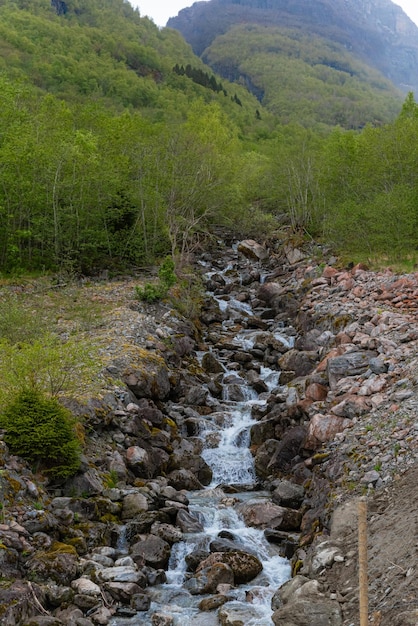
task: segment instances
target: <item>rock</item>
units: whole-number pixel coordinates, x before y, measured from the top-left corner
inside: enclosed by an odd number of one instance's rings
[[[160,400],[164,400],[168,395],[170,391],[170,382],[168,369],[163,359],[158,355],[137,347],[137,365],[135,366],[132,360],[123,368],[122,377],[128,388],[134,393],[137,398],[146,398]]]
[[[306,437],[303,443],[303,448],[306,450],[315,450],[321,447],[326,442],[333,441],[336,434],[342,432],[343,430],[351,425],[351,420],[335,416],[329,415],[316,414],[310,420]]]
[[[202,599],[198,606],[200,611],[211,611],[217,609],[228,601],[228,598],[224,595],[220,594],[216,594],[208,598]]]
[[[280,357],[278,363],[281,370],[290,371],[295,371],[295,377],[305,376],[313,371],[317,363],[317,353],[315,352],[302,351],[294,349],[291,349]]]
[[[279,506],[273,503],[269,499],[263,498],[259,499],[251,499],[238,505],[237,509],[247,525],[255,528],[264,529],[268,528],[282,530],[299,530],[302,516],[299,511]]]
[[[180,528],[183,533],[198,533],[203,531],[203,526],[199,520],[194,516],[185,510],[180,509],[177,514],[176,521],[176,525]]]
[[[187,448],[186,442],[183,442],[170,456],[168,467],[168,472],[179,471],[189,471],[203,485],[209,485],[212,479],[212,470],[200,455],[194,454],[191,450]]]
[[[274,612],[272,616],[272,621],[275,626],[325,626],[343,626],[340,607],[337,601],[325,599],[316,601],[310,600],[298,600],[290,603]]]
[[[223,564],[229,566],[233,572],[235,584],[241,584],[249,582],[252,580],[262,571],[263,567],[261,562],[255,555],[239,550],[228,552],[218,552],[210,554],[199,566],[197,569],[197,573],[218,564]]]
[[[227,563],[210,561],[208,556],[200,565],[194,576],[189,579],[184,583],[184,587],[193,595],[198,595],[210,593],[215,593],[219,585],[234,585],[234,573],[232,569]]]
[[[212,352],[205,352],[202,358],[202,368],[208,373],[221,373],[225,372],[225,368],[217,359]]]
[[[126,583],[133,583],[140,586],[144,579],[143,573],[135,567],[129,566],[117,566],[113,567],[100,569],[96,570],[96,578],[101,582]]]
[[[152,464],[149,453],[145,449],[138,446],[132,446],[126,450],[126,458],[128,466],[134,473],[136,476],[141,477],[147,478],[153,476],[153,469]]]
[[[291,265],[298,263],[303,260],[307,258],[307,254],[301,250],[290,245],[285,245],[284,250],[285,254],[288,261]]]
[[[303,585],[311,580],[307,577],[302,575],[295,575],[294,577],[284,583],[275,593],[272,599],[272,607],[273,611],[279,608],[283,605],[288,603],[297,590],[303,586]]]
[[[78,570],[78,557],[75,549],[71,545],[54,542],[49,550],[45,551],[40,551],[33,555],[27,563],[27,573],[38,580],[48,581],[51,580],[60,585],[69,586],[73,580],[77,578]]]
[[[267,469],[270,473],[278,470],[283,471],[290,469],[294,460],[298,455],[305,440],[307,432],[305,426],[296,426],[286,431],[271,457],[268,464]]]
[[[301,486],[286,480],[281,480],[274,489],[271,494],[273,503],[283,507],[289,507],[287,508],[297,509],[301,506],[304,496],[304,488]]]
[[[194,385],[189,387],[186,391],[184,400],[185,404],[193,406],[206,406],[207,400],[209,395],[207,390],[201,385]]]
[[[178,490],[185,490],[190,491],[203,489],[203,485],[193,473],[192,471],[185,469],[179,469],[171,472],[166,476],[171,486]]]
[[[136,517],[140,513],[148,510],[148,500],[143,494],[139,493],[132,493],[127,495],[123,498],[121,518],[125,520]]]
[[[246,257],[250,259],[257,260],[264,260],[268,258],[269,254],[265,247],[253,240],[249,239],[241,241],[238,245],[238,251]]]
[[[356,376],[364,373],[369,368],[370,360],[376,358],[376,353],[369,351],[356,351],[352,352],[349,352],[343,355],[329,358],[327,362],[327,370],[329,385],[331,389],[335,389],[335,388],[339,379],[351,376]]]
[[[84,577],[76,579],[71,582],[71,587],[76,593],[85,595],[89,596],[93,596],[97,597],[101,595],[101,591],[100,587],[89,579]]]
[[[241,603],[228,602],[220,608],[218,615],[221,626],[246,626],[251,623],[255,624],[259,623],[259,614],[255,608],[248,604],[243,607]]]
[[[342,619],[340,606],[337,601],[328,599],[320,590],[318,581],[306,579],[305,577],[298,576],[283,585],[281,589],[275,594],[273,603],[276,607],[280,602],[284,605],[276,609],[272,615],[272,619],[275,626],[323,626],[326,624],[329,626],[342,626]]]
[[[154,626],[173,626],[174,621],[172,616],[166,613],[160,612],[155,612],[152,616],[151,621],[151,625]]]
[[[42,592],[38,584],[32,583],[30,588],[28,583],[21,580],[11,581],[9,586],[0,589],[0,607],[1,622],[6,626],[16,626],[24,623],[34,616],[38,615],[38,612],[34,605],[33,592],[42,606],[46,603]]]
[[[309,570],[309,575],[313,578],[325,568],[330,567],[337,559],[340,563],[344,560],[340,548],[336,545],[329,541],[323,541],[316,547],[310,561]]]
[[[202,561],[208,557],[210,553],[206,550],[201,549],[197,549],[186,555],[185,559],[187,566],[187,570],[192,572],[196,571],[197,568]]]
[[[143,592],[139,593],[133,594],[130,600],[130,606],[137,611],[141,612],[142,611],[148,611],[151,605],[151,600],[150,596]]]
[[[117,602],[125,604],[130,604],[134,596],[143,594],[143,590],[141,588],[137,583],[129,582],[117,582],[113,581],[111,582],[105,582],[104,587],[105,591],[111,595]]]
[[[255,468],[257,476],[263,478],[267,478],[272,471],[269,467],[271,461],[273,457],[275,457],[276,453],[280,448],[280,442],[274,439],[268,439],[261,444],[257,450],[255,458]],[[257,433],[257,427],[254,432]]]
[[[148,535],[142,540],[134,544],[131,548],[131,555],[135,562],[143,563],[143,559],[147,565],[157,569],[161,568],[165,569],[167,566],[171,551],[170,545],[161,538],[154,535]]]
[[[180,541],[183,539],[183,533],[179,529],[174,526],[170,524],[166,524],[159,522],[154,522],[151,528],[151,534],[161,537],[165,541],[171,545]]]

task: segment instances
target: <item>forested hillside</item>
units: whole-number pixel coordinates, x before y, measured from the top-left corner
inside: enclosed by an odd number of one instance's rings
[[[206,2],[196,2],[189,8],[183,9],[178,16],[170,19],[167,25],[180,31],[199,56],[221,36],[237,25],[258,25],[296,31],[308,38],[320,38],[339,45],[350,54],[381,73],[403,91],[418,91],[418,28],[395,2],[388,0],[312,0],[210,0]]]
[[[331,69],[318,61],[326,51],[321,41],[314,43],[281,35],[280,46],[288,46],[288,65],[283,67],[283,87],[276,91],[267,73],[262,88],[269,97],[270,112],[242,85],[220,77],[191,51],[180,35],[172,29],[160,30],[123,0],[92,0],[79,4],[75,1],[49,3],[45,0],[13,2],[0,2],[0,110],[0,270],[7,274],[63,270],[90,273],[105,269],[117,271],[153,263],[169,254],[177,261],[206,239],[214,226],[228,227],[237,233],[262,237],[299,235],[326,239],[337,251],[353,258],[415,260],[418,242],[417,211],[418,107],[410,94],[403,105],[384,84],[376,98],[380,77],[368,75],[359,64]],[[352,109],[339,92],[339,82],[357,95],[353,75],[362,75],[363,103]],[[310,60],[311,73],[300,74],[297,101],[284,83],[299,72],[298,58]],[[251,65],[250,56],[232,39],[224,42],[235,62]],[[326,108],[333,92],[341,103],[340,115]],[[313,101],[321,120],[303,112]],[[255,28],[246,35],[257,47],[260,34]],[[255,53],[253,66],[266,65],[267,58]],[[325,87],[318,88],[320,75],[326,74]]]
[[[400,94],[382,74],[360,61],[342,45],[301,31],[250,24],[233,26],[227,33],[216,38],[203,54],[203,60],[223,77],[246,85],[248,89],[258,97],[263,106],[276,115],[282,123],[298,122],[307,127],[323,128],[338,125],[348,129],[359,129],[367,123],[378,124],[391,120],[399,109]]]

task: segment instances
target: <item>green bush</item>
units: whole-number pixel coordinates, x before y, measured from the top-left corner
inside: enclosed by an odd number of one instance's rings
[[[161,266],[158,273],[159,279],[158,283],[153,284],[151,283],[147,283],[142,287],[136,286],[135,289],[137,299],[145,301],[150,303],[155,302],[165,297],[172,286],[176,283],[175,266],[174,262],[171,257],[166,257]]]
[[[7,405],[24,389],[31,389],[36,390],[48,396],[55,396],[70,395],[78,397],[94,388],[94,380],[101,365],[93,345],[86,342],[75,336],[64,341],[52,333],[41,333],[40,338],[30,342],[21,342],[14,344],[0,338],[0,379],[2,383],[0,387],[0,406]]]
[[[32,464],[35,470],[44,471],[54,478],[66,478],[76,473],[79,467],[81,448],[74,429],[75,421],[69,411],[59,403],[56,398],[49,398],[36,389],[25,389],[18,394],[12,402],[8,404],[0,416],[0,426],[5,429],[4,439],[13,454],[20,456]]]

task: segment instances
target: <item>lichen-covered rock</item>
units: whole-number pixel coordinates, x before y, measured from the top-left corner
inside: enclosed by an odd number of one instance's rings
[[[241,550],[226,552],[216,552],[212,553],[203,561],[202,561],[197,569],[197,573],[221,563],[227,565],[233,570],[235,584],[241,584],[249,582],[255,578],[263,569],[261,561],[254,555]]]
[[[158,355],[139,348],[137,348],[135,353],[123,369],[122,374],[122,379],[137,398],[146,398],[158,400],[164,400],[169,395],[170,389],[170,380],[169,371],[163,358]]]
[[[29,575],[39,580],[47,581],[51,580],[61,585],[70,586],[73,579],[77,578],[79,569],[77,552],[73,546],[54,541],[49,551],[41,551],[34,554],[27,563],[27,570]]]

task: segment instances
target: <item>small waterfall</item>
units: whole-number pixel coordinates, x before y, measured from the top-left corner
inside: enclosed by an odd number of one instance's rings
[[[219,445],[215,448],[206,448],[201,455],[212,469],[213,475],[211,486],[222,484],[230,484],[241,485],[253,483],[255,478],[253,458],[249,449],[250,433],[250,428],[256,421],[251,417],[251,403],[245,403],[237,406],[229,412],[230,424],[223,428],[220,434]]]
[[[122,556],[128,554],[129,550],[129,547],[127,535],[127,526],[123,525],[119,526],[119,530],[115,548],[117,552],[118,556]]]

